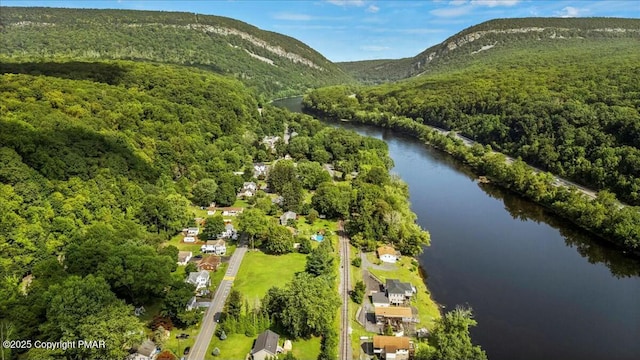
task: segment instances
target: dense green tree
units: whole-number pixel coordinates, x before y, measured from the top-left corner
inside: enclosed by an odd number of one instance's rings
[[[216,192],[215,201],[218,206],[232,206],[236,199],[236,186],[227,182],[223,183],[219,184],[218,188]]]
[[[268,186],[272,191],[277,193],[281,193],[286,184],[293,182],[296,178],[296,169],[293,162],[289,160],[281,160],[277,161],[269,171],[269,175],[267,181]]]
[[[304,272],[296,275],[294,279],[283,289],[271,288],[263,300],[263,305],[268,314],[273,317],[280,326],[293,338],[324,334],[332,325],[336,311],[340,305],[340,301],[331,283],[333,281],[325,277],[316,277]]]
[[[264,236],[268,233],[270,225],[270,221],[261,209],[251,208],[244,211],[239,216],[238,226],[239,230],[248,234],[250,238],[252,247],[255,246],[254,242],[256,238],[260,240]]]
[[[312,198],[312,206],[321,214],[325,214],[327,217],[332,218],[346,217],[349,213],[349,207],[351,200],[351,190],[349,185],[327,183],[320,184]]]
[[[293,237],[290,231],[286,227],[277,225],[274,225],[270,227],[266,240],[264,240],[263,245],[265,252],[278,255],[288,253],[293,251]]]
[[[202,229],[201,234],[203,239],[216,239],[218,235],[222,233],[225,229],[225,225],[223,217],[220,215],[215,215],[213,216],[207,217],[204,228]]]
[[[320,164],[316,162],[303,161],[298,163],[297,169],[297,173],[302,185],[306,189],[314,190],[322,183],[331,181],[331,178],[329,174]]]
[[[280,193],[283,199],[282,202],[282,208],[287,211],[290,210],[295,212],[299,212],[301,206],[304,199],[304,191],[300,182],[298,179],[293,179],[292,181],[284,184],[281,189]]]
[[[315,276],[328,275],[334,274],[335,257],[331,246],[330,241],[324,241],[307,256],[307,261],[305,271]]]
[[[468,328],[477,324],[472,315],[472,311],[469,309],[457,308],[445,314],[442,318],[437,320],[436,325],[429,335],[428,342],[429,346],[420,348],[416,355],[416,359],[421,360],[480,360],[487,359],[485,352],[478,346],[472,344]]]
[[[175,324],[179,326],[184,326],[179,316],[185,312],[186,312],[186,306],[188,302],[192,297],[195,290],[194,285],[181,281],[175,281],[165,291],[161,309],[162,316],[170,318],[173,322]]]
[[[215,200],[218,188],[217,182],[213,179],[202,179],[194,185],[192,190],[194,203],[200,206],[207,206]]]

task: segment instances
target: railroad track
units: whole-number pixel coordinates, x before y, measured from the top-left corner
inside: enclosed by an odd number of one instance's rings
[[[349,291],[351,287],[350,285],[349,266],[349,244],[348,240],[344,235],[343,223],[340,220],[338,228],[340,233],[339,240],[341,263],[341,294],[343,303],[341,311],[341,329],[340,340],[339,359],[344,360],[351,360],[351,350],[349,328]]]

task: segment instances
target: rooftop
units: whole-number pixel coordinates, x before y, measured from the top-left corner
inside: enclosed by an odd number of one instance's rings
[[[270,330],[266,330],[266,331],[260,334],[256,340],[255,344],[251,352],[253,354],[258,352],[262,350],[265,350],[270,353],[274,355],[277,353],[277,350],[279,338],[278,334]]]
[[[373,335],[373,344],[374,348],[379,348],[392,349],[410,349],[410,339],[407,337],[385,336]]]

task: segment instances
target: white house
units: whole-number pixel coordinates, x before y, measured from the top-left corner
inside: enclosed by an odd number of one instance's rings
[[[197,304],[197,300],[195,296],[193,296],[188,302],[186,305],[186,310],[189,311],[190,311],[196,308],[197,307],[196,302]]]
[[[389,299],[384,292],[374,292],[372,295],[372,303],[374,307],[389,307],[390,303]]]
[[[157,352],[156,344],[150,340],[145,340],[142,344],[138,346],[135,353],[129,355],[126,359],[129,360],[150,360],[154,359]]]
[[[225,226],[225,230],[217,236],[219,237],[217,238],[223,238],[221,239],[229,238],[233,238],[233,237],[236,233],[234,226],[230,223],[227,223]]]
[[[177,260],[178,265],[186,265],[192,257],[193,255],[191,251],[179,251],[178,256],[178,262]]]
[[[196,290],[200,290],[199,289],[208,287],[210,284],[210,279],[209,272],[207,271],[201,271],[197,272],[190,272],[185,282],[190,283],[196,286]]]
[[[253,182],[244,182],[243,186],[239,193],[236,195],[239,197],[250,197],[254,196],[258,189],[257,183]]]
[[[286,211],[280,218],[280,224],[284,226],[286,226],[289,220],[296,220],[297,216],[297,215],[295,212],[291,211]]]
[[[253,348],[251,351],[251,356],[253,360],[264,360],[268,358],[275,358],[278,354],[284,350],[278,345],[279,341],[279,335],[271,330],[267,330],[260,334],[256,340]]]
[[[183,238],[183,242],[188,243],[192,243],[196,242],[196,238],[192,236],[186,236]]]
[[[243,212],[243,208],[241,207],[222,207],[220,208],[216,208],[214,212],[221,211],[223,216],[236,216]]]
[[[381,261],[389,263],[395,263],[398,259],[396,250],[392,247],[387,245],[383,246],[382,246],[377,249],[378,255]]]
[[[271,150],[275,150],[275,145],[278,140],[280,140],[280,137],[278,136],[265,136],[263,139],[262,143],[266,145],[267,148]]]
[[[195,227],[191,227],[193,228],[187,228],[187,230],[186,235],[189,236],[194,236],[194,237],[198,235],[199,233],[199,228]]]
[[[226,254],[226,243],[223,239],[219,239],[215,241],[207,241],[207,243],[206,244],[201,246],[201,252],[206,253],[212,253],[221,256]]]
[[[253,165],[254,169],[254,175],[256,178],[265,177],[267,176],[268,168],[268,166],[262,163],[256,163]]]
[[[410,299],[418,290],[410,283],[406,282],[402,282],[397,279],[387,279],[385,285],[385,291],[390,303],[397,305],[404,304],[406,300]]]
[[[410,351],[412,347],[409,337],[385,336],[373,335],[373,344],[374,354],[379,354],[381,359],[390,360],[408,360],[410,356]]]

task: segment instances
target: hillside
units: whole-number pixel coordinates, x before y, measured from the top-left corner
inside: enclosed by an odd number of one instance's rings
[[[349,76],[320,54],[298,40],[277,33],[264,31],[248,24],[229,18],[180,12],[35,8],[2,7],[0,13],[0,55],[13,59],[26,59],[30,61],[47,61],[58,58],[64,58],[76,60],[123,59],[188,65],[234,76],[267,98],[272,98],[300,94],[309,88],[352,81]]]
[[[569,40],[581,40],[585,42],[619,38],[640,39],[640,19],[602,18],[515,18],[513,19],[499,19],[488,21],[466,29],[452,36],[441,43],[427,49],[414,57],[392,60],[378,60],[338,63],[341,68],[363,83],[372,84],[394,81],[440,70],[459,69],[475,61],[482,60],[486,54],[506,49],[518,51],[533,46],[539,47],[540,44],[554,48]]]
[[[446,151],[457,153],[481,174],[490,174],[506,186],[550,207],[580,225],[622,245],[637,249],[640,245],[640,227],[636,221],[638,213],[630,208],[619,211],[612,194],[631,205],[640,205],[640,49],[637,38],[565,39],[554,46],[540,42],[518,49],[498,48],[471,62],[461,69],[442,70],[394,83],[358,89],[352,97],[353,90],[344,86],[315,90],[305,98],[305,106],[311,111],[327,116],[376,124],[414,133],[425,124],[453,130],[488,147],[475,147],[472,154],[453,146],[448,138],[437,140]],[[488,157],[481,161],[476,158],[491,147],[533,165],[586,186],[603,191],[597,205],[586,203],[556,189],[548,178],[528,178],[519,164],[518,173]]]

